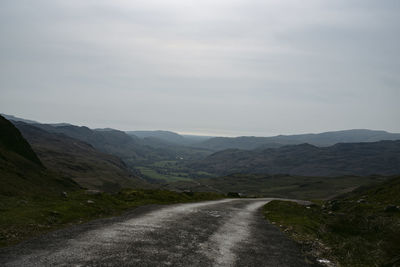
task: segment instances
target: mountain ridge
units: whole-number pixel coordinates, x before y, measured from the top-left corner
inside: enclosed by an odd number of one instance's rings
[[[383,140],[400,140],[400,133],[392,133],[381,130],[357,129],[352,129],[350,130],[332,131],[328,132],[292,135],[280,135],[268,137],[243,136],[239,137],[215,137],[197,144],[196,146],[204,148],[213,149],[214,151],[223,150],[231,148],[243,149],[247,150],[267,148],[275,148],[286,145],[292,145],[304,143],[307,143],[319,146],[329,146],[338,143],[369,142],[375,142]]]
[[[277,148],[271,148],[260,150],[248,150],[230,149],[217,152],[200,161],[190,163],[190,167],[197,170],[224,175],[235,173],[251,173],[284,174],[314,176],[325,176],[356,175],[363,176],[376,174],[385,175],[394,175],[400,173],[400,140],[395,141],[387,141],[356,143],[340,143],[327,147],[319,147],[308,144],[290,145]]]

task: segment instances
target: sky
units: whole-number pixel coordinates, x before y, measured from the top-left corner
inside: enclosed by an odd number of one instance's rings
[[[377,129],[400,133],[400,1],[396,0],[306,0],[145,0],[0,0],[0,112],[43,122],[65,122],[97,128],[109,127],[124,130],[168,130],[189,134],[234,136],[249,135],[264,136],[350,129]]]

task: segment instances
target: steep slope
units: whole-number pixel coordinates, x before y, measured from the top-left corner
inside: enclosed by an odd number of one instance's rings
[[[153,161],[174,159],[177,155],[171,155],[171,151],[163,149],[156,149],[146,145],[142,140],[135,136],[131,136],[122,131],[111,129],[105,129],[93,130],[87,127],[82,126],[82,127],[71,125],[65,125],[57,126],[46,124],[32,124],[35,126],[49,132],[63,134],[90,144],[96,149],[102,152],[114,155],[120,158],[130,167],[134,168],[139,163]]]
[[[306,143],[318,146],[329,146],[338,143],[367,142],[375,142],[383,140],[400,140],[400,134],[396,133],[390,133],[383,131],[378,131],[359,129],[351,130],[328,132],[316,134],[284,135],[269,137],[235,137],[237,138],[220,137],[212,138],[203,142],[196,144],[197,147],[201,147],[218,151],[228,149],[241,149],[250,150],[258,148],[274,148],[286,145],[290,145]]]
[[[75,190],[79,186],[70,179],[59,177],[50,171],[44,168],[38,157],[34,152],[29,144],[23,137],[17,128],[0,115],[0,197],[10,196],[12,197],[23,196],[41,193],[46,194],[50,194],[53,192],[59,192],[66,190]]]
[[[62,176],[71,178],[82,186],[92,189],[100,189],[106,191],[116,191],[123,187],[136,187],[145,185],[144,181],[132,174],[121,160],[115,156],[103,153],[98,151],[89,144],[62,134],[50,133],[31,125],[19,122],[14,123],[32,146],[40,158],[47,167],[60,173]]]
[[[42,166],[42,164],[37,156],[32,149],[27,141],[23,137],[13,124],[2,116],[0,114],[0,127],[1,131],[0,134],[0,146],[7,150],[12,151],[40,166]]]
[[[275,149],[255,150],[251,151],[241,150],[226,150],[215,153],[204,160],[192,163],[189,167],[217,174],[248,173],[289,174],[296,175],[321,176],[358,175],[362,176],[375,174],[388,175],[400,174],[400,141],[379,141],[381,142],[363,143],[342,143],[327,147],[318,147],[307,144],[288,146]]]

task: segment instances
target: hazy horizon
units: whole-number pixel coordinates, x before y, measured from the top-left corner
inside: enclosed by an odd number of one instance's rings
[[[113,128],[123,130],[163,130],[200,135],[225,136],[270,136],[282,134],[316,133],[349,129],[369,129],[400,132],[400,113],[398,105],[400,98],[400,2],[395,0],[382,1],[376,0],[303,1],[253,0],[216,1],[176,0],[150,0],[146,2],[118,0],[81,1],[41,0],[2,0],[0,6],[0,112],[46,123],[64,122],[96,128]]]
[[[227,134],[220,133],[194,132],[186,132],[178,131],[170,129],[161,129],[157,128],[151,129],[130,129],[132,128],[126,129],[115,128],[104,126],[106,127],[91,127],[93,126],[77,123],[66,122],[54,121],[40,121],[36,119],[32,118],[28,118],[16,116],[12,114],[7,114],[1,111],[0,114],[9,116],[13,116],[19,119],[31,120],[39,123],[50,124],[65,123],[77,126],[85,126],[91,129],[106,129],[108,128],[127,132],[132,131],[168,131],[176,133],[180,135],[187,136],[193,136],[216,137],[240,137],[244,136],[265,137],[270,137],[280,135],[286,135],[309,134],[317,134],[327,132],[343,131],[350,130],[366,130],[385,131],[391,133],[399,133],[397,132],[393,132],[387,131],[383,129],[358,129],[354,128],[348,129],[340,129],[330,130],[318,132],[309,132],[287,133],[270,134],[262,135],[250,135],[252,134],[244,135],[236,135],[227,133]]]

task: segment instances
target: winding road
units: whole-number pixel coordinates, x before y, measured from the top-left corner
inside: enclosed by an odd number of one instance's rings
[[[260,211],[261,207],[272,199],[226,199],[224,200],[162,206],[154,205],[138,208],[120,217],[98,220],[49,233],[38,238],[24,242],[18,245],[0,250],[0,266],[308,266],[298,246],[284,236],[279,230],[264,219]]]

